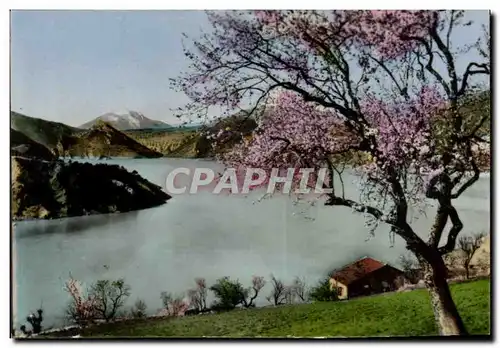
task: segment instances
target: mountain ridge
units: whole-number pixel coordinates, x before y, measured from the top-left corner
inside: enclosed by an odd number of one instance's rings
[[[74,136],[74,141],[66,146],[65,152],[73,156],[117,157],[138,157],[153,158],[162,157],[162,154],[138,142],[121,131],[104,121],[99,120],[89,129],[83,130]]]
[[[137,157],[154,158],[161,157],[162,154],[141,144],[126,134],[103,121],[99,120],[89,129],[82,129],[68,126],[64,124],[31,117],[11,111],[11,155],[33,158],[55,159],[61,156],[85,157],[89,156],[102,157]]]
[[[10,111],[11,129],[21,133],[32,140],[46,147],[52,151],[56,148],[59,143],[65,139],[72,136],[76,133],[83,130],[58,122],[50,121],[25,115],[14,111]]]
[[[103,121],[109,124],[118,130],[122,130],[156,128],[168,128],[172,126],[162,121],[150,119],[139,112],[130,110],[123,114],[118,114],[113,112],[109,112],[99,116],[96,118],[81,125],[77,128],[88,129],[90,128],[99,121]]]

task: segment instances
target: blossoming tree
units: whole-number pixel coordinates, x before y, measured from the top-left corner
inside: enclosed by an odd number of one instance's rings
[[[72,277],[66,281],[64,289],[71,297],[71,301],[68,305],[66,313],[69,319],[82,326],[89,324],[97,318],[97,301],[96,297],[90,294],[85,295],[81,282],[75,280]]]
[[[330,189],[325,201],[327,206],[344,206],[371,216],[378,223],[387,224],[393,234],[400,236],[421,263],[440,335],[454,335],[467,333],[450,293],[443,256],[455,248],[456,239],[463,226],[453,202],[478,180],[480,172],[473,151],[475,144],[486,141],[477,134],[489,117],[469,118],[461,110],[462,101],[478,88],[477,77],[490,74],[488,33],[467,47],[456,47],[453,34],[457,28],[471,26],[461,11],[236,11],[207,13],[214,30],[205,34],[184,51],[191,64],[189,71],[173,81],[173,85],[188,95],[192,101],[179,112],[202,117],[210,106],[219,106],[231,113],[243,107],[251,113],[265,105],[264,116],[252,138],[223,156],[228,166],[240,168],[251,167],[266,170],[295,168],[294,181],[297,185],[308,174],[298,168],[325,168],[329,175],[323,184]],[[340,163],[354,154],[362,154],[356,168],[363,179],[363,196],[358,201],[344,196]],[[414,205],[418,205],[424,196],[437,204],[437,212],[427,238],[421,238],[410,225],[408,211]],[[477,52],[478,62],[468,62],[461,70],[458,60],[465,52]],[[444,232],[449,220],[452,228]],[[224,131],[238,133],[238,128]]]

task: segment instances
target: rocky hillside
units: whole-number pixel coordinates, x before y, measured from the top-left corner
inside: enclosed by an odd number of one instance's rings
[[[30,117],[11,111],[11,149],[12,155],[33,158],[51,159],[49,157],[70,156],[81,157],[85,156],[106,157],[114,156],[125,157],[146,157],[150,158],[161,157],[161,153],[153,150],[139,143],[120,131],[102,121],[98,121],[89,129],[81,129],[68,126],[63,124]]]
[[[151,130],[141,130],[125,131],[127,135],[144,145],[161,153],[167,157],[200,158],[210,158],[215,156],[219,152],[226,151],[236,144],[243,140],[243,138],[251,135],[253,131],[257,126],[256,118],[250,117],[243,113],[227,117],[218,119],[209,124],[202,126],[181,128],[177,129]],[[216,146],[211,138],[212,136],[222,130],[234,130],[231,136],[227,138]]]
[[[62,123],[49,121],[24,115],[16,112],[11,111],[10,115],[11,117],[11,128],[23,134],[30,139],[45,146],[50,150],[56,149],[57,145],[69,137],[73,136],[76,132],[81,131],[77,128],[68,126]]]
[[[175,157],[194,158],[198,157],[197,150],[197,145],[200,138],[200,134],[198,131],[190,129],[182,129],[178,130],[143,130],[129,131],[123,132],[138,142],[147,147],[158,152],[167,157]]]
[[[139,143],[122,132],[116,129],[103,121],[99,121],[88,130],[79,132],[70,138],[66,139],[66,142],[62,143],[58,149],[60,155],[102,157],[136,157],[153,158],[162,157],[162,154],[147,147]]]
[[[34,141],[22,133],[15,130],[11,128],[11,156],[17,156],[30,158],[34,158],[46,160],[54,160],[55,158],[54,154],[46,147],[38,142]]]
[[[12,197],[11,212],[13,219],[36,218],[56,218],[104,213],[116,213],[148,208],[163,204],[171,197],[158,186],[144,179],[135,172],[130,173],[121,166],[113,165],[56,161],[49,162],[17,157],[12,157],[11,165],[12,169]]]

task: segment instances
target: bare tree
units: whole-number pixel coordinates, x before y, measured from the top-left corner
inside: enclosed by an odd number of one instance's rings
[[[172,317],[179,316],[184,315],[184,314],[188,308],[188,304],[184,300],[184,296],[180,295],[174,295],[169,292],[162,292],[160,296],[162,300],[164,308],[160,311],[160,315],[167,316],[174,316]]]
[[[285,285],[284,296],[285,300],[284,301],[285,304],[290,305],[295,303],[295,298],[296,298],[294,290],[293,285]]]
[[[418,270],[419,265],[418,261],[415,257],[415,256],[410,253],[406,253],[406,254],[401,255],[399,259],[401,266],[406,278],[411,282],[413,283],[417,283],[418,281],[419,269]]]
[[[466,278],[469,279],[470,277],[470,263],[477,250],[479,249],[482,243],[482,242],[485,235],[482,231],[481,233],[477,233],[471,236],[461,236],[458,241],[459,248],[462,254],[461,261],[463,267],[464,267],[466,274]]]
[[[276,306],[284,304],[287,302],[287,298],[289,295],[289,291],[283,282],[275,277],[274,275],[271,275],[271,282],[270,282],[273,288],[269,296],[265,298],[268,300],[268,301]]]
[[[297,276],[294,280],[294,281],[291,287],[291,292],[293,293],[294,297],[297,297],[301,302],[305,302],[307,298],[307,294],[305,278],[301,278]]]
[[[194,289],[190,289],[187,293],[190,304],[194,309],[195,311],[200,312],[205,311],[207,308],[206,300],[207,296],[207,291],[206,280],[203,278],[195,278],[196,287]]]
[[[249,308],[255,306],[254,301],[257,297],[259,293],[265,285],[266,283],[264,277],[260,276],[253,276],[252,279],[252,287],[248,289],[246,289],[242,297],[242,304],[245,308]],[[251,296],[250,293],[254,293]]]
[[[124,279],[120,279],[115,281],[107,280],[99,280],[90,287],[90,294],[95,300],[95,310],[99,318],[101,318],[108,322],[115,317],[119,309],[123,307],[127,299],[130,295],[130,286],[125,283]]]

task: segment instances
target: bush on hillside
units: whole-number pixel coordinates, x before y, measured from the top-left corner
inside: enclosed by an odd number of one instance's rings
[[[215,294],[216,300],[212,307],[213,310],[220,311],[233,310],[237,305],[242,304],[246,293],[246,291],[238,280],[232,280],[228,277],[224,277],[217,280],[215,284],[210,287],[210,290]]]
[[[26,320],[31,324],[32,330],[27,330],[26,325],[22,325],[20,326],[20,330],[23,334],[27,336],[31,336],[33,334],[39,334],[42,330],[43,313],[43,309],[39,308],[41,309],[36,310],[37,314],[31,312],[29,316],[27,316]],[[14,331],[14,336],[15,334],[15,329]]]
[[[318,282],[316,286],[312,288],[309,295],[312,301],[338,301],[338,296],[337,291],[331,287],[330,281],[331,280],[327,277]]]

